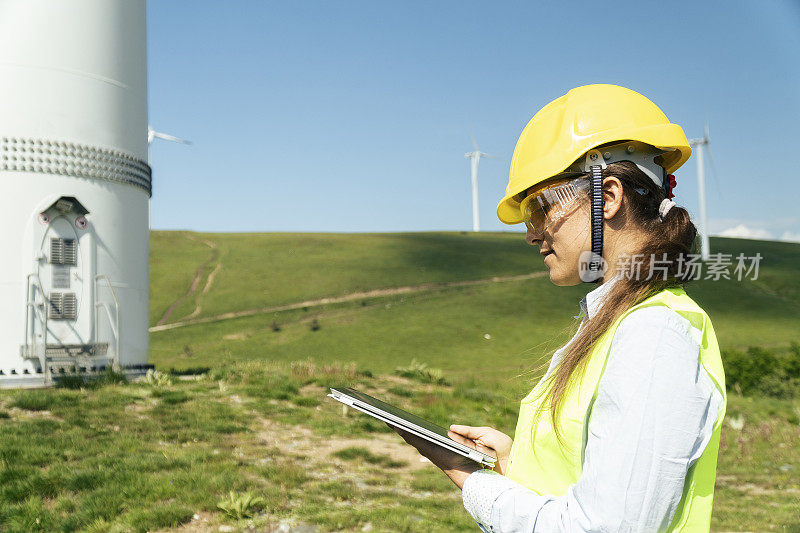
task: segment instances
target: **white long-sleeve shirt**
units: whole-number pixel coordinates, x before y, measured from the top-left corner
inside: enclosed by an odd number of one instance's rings
[[[585,531],[620,532],[653,532],[667,529],[681,498],[687,470],[702,454],[711,438],[722,398],[699,360],[698,330],[677,313],[664,306],[653,306],[636,310],[622,320],[613,338],[607,365],[599,383],[597,396],[589,426],[582,475],[562,496],[539,495],[506,477],[489,470],[480,470],[467,477],[462,492],[464,506],[483,531],[493,533]],[[592,290],[580,303],[585,316],[594,317],[615,278]],[[554,354],[547,375],[551,373],[563,352],[563,347]]]

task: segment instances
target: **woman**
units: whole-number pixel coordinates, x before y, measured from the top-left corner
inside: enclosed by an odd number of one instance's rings
[[[685,136],[651,101],[634,91],[613,85],[591,85],[574,89],[538,112],[524,130],[514,152],[506,195],[498,206],[498,217],[507,224],[527,223],[526,242],[539,246],[553,283],[562,286],[591,282],[599,283],[581,302],[582,319],[574,338],[554,354],[547,373],[522,402],[514,439],[492,428],[452,425],[450,437],[497,456],[496,471],[483,470],[475,463],[400,431],[402,437],[443,470],[462,491],[465,507],[484,532],[601,531],[709,531],[720,429],[726,406],[724,375],[714,331],[707,314],[684,292],[681,284],[695,275],[689,255],[697,232],[687,212],[670,200],[675,182],[671,175],[692,153]]]

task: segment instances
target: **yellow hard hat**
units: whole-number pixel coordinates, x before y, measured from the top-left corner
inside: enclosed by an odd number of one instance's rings
[[[656,162],[671,174],[690,157],[692,152],[682,128],[670,122],[662,111],[651,101],[635,91],[615,85],[598,84],[577,87],[542,108],[525,127],[514,150],[506,193],[497,208],[498,219],[507,224],[521,223],[524,217],[520,210],[521,194],[529,188],[564,172],[588,151],[608,143],[628,141],[639,141],[663,151]]]

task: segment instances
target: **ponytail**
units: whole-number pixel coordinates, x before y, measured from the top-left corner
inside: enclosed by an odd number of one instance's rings
[[[610,290],[597,314],[587,319],[585,325],[565,350],[558,365],[548,377],[539,394],[546,394],[546,401],[541,402],[542,409],[536,412],[533,427],[535,432],[539,416],[544,411],[549,411],[553,428],[559,442],[564,445],[559,429],[558,419],[572,377],[583,372],[589,355],[596,342],[621,315],[633,306],[666,288],[679,286],[691,279],[692,273],[686,271],[685,258],[693,249],[697,231],[686,209],[677,205],[670,205],[663,215],[659,212],[666,193],[630,161],[610,163],[603,171],[603,178],[614,176],[623,184],[623,196],[628,216],[649,238],[635,254],[642,259],[639,272],[654,272],[653,261],[659,261],[658,275],[646,276],[621,276]]]

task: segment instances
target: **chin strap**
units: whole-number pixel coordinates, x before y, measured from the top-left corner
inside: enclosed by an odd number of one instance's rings
[[[603,182],[601,165],[591,165],[591,184],[590,189],[591,211],[591,250],[592,254],[588,266],[588,271],[585,281],[590,282],[596,282],[600,280],[604,274],[603,261],[602,257],[603,253],[603,207],[602,184]]]

